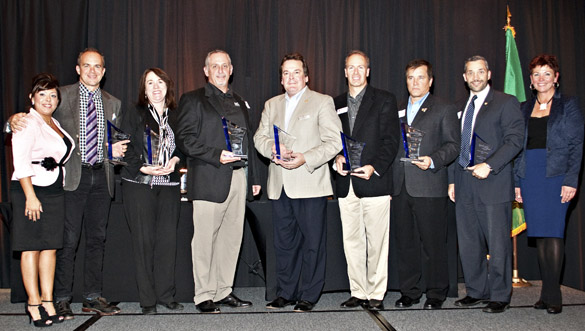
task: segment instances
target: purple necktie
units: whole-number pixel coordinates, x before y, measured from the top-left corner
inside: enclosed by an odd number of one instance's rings
[[[97,112],[95,104],[93,99],[94,93],[89,92],[89,98],[87,107],[86,126],[86,162],[92,165],[96,164],[97,158]]]

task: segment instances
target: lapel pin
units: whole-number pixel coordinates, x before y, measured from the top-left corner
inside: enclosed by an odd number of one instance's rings
[[[427,111],[427,108],[422,108],[421,110],[423,113]]]

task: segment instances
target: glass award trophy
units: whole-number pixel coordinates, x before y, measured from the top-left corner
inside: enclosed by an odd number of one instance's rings
[[[358,141],[348,136],[341,132],[341,137],[343,149],[343,154],[346,161],[344,168],[344,170],[347,170],[351,173],[362,173],[354,170],[362,166],[361,161],[361,156],[366,144]]]
[[[480,137],[474,133],[472,137],[470,148],[470,162],[468,166],[469,167],[485,162],[492,152],[492,147]]]
[[[226,119],[222,116],[222,121],[223,129],[225,137],[227,149],[230,152],[232,152],[234,157],[239,157],[242,159],[247,159],[248,157],[244,151],[244,141],[246,132],[246,128],[240,127]]]
[[[400,158],[400,161],[410,162],[415,161],[420,161],[419,157],[420,155],[420,147],[423,137],[425,133],[422,131],[415,128],[409,126],[404,122],[401,123],[401,128],[403,140],[403,145],[405,153],[405,157]]]
[[[108,161],[115,165],[127,165],[127,162],[124,162],[123,157],[113,157],[112,152],[112,145],[120,141],[126,140],[130,140],[130,134],[125,133],[108,120],[107,121],[107,143]]]
[[[274,155],[277,159],[285,161],[289,161],[293,159],[287,156],[292,150],[292,146],[297,138],[287,133],[275,125],[273,125],[276,154]]]
[[[145,160],[144,166],[164,166],[163,161],[159,156],[160,152],[160,143],[159,134],[152,131],[147,124],[144,133],[144,143],[145,149],[143,154],[144,162]]]

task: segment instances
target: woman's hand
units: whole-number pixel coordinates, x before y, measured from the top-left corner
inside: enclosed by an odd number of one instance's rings
[[[566,203],[573,199],[576,193],[576,188],[571,187],[567,186],[562,186],[561,191],[561,203]]]
[[[519,203],[523,203],[523,201],[521,193],[521,188],[517,187],[515,189],[515,200]]]
[[[163,167],[159,166],[144,166],[140,168],[140,171],[145,174],[155,176],[162,176],[168,174],[164,169]]]
[[[175,156],[176,157],[171,158],[166,167],[160,169],[166,173],[163,175],[167,175],[175,171],[176,164],[181,160],[179,158]]]
[[[26,216],[31,220],[35,222],[40,219],[41,215],[43,211],[41,203],[36,196],[31,197],[26,199],[25,208],[25,216]]]

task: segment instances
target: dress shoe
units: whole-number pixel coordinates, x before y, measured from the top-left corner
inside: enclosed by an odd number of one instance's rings
[[[252,303],[249,301],[245,301],[240,299],[232,293],[231,293],[223,299],[214,303],[218,306],[228,306],[236,308],[246,308],[252,306]]]
[[[357,298],[352,296],[347,300],[342,303],[341,303],[340,307],[343,308],[354,308],[359,306],[363,306],[367,304],[369,302],[366,300]]]
[[[74,319],[74,315],[70,307],[70,302],[66,300],[65,300],[57,302],[56,310],[57,308],[57,314],[63,316],[65,320],[69,320]]]
[[[383,302],[383,300],[371,299],[368,302],[367,309],[374,311],[379,311],[384,309]]]
[[[96,312],[103,316],[107,316],[116,314],[120,312],[120,309],[114,305],[112,305],[106,301],[106,299],[102,297],[98,297],[93,299],[84,299],[83,302],[82,312]]]
[[[548,305],[547,309],[547,313],[552,314],[558,314],[562,312],[562,305]]]
[[[548,305],[544,302],[545,301],[539,300],[532,306],[536,309],[542,310],[547,309]]]
[[[402,297],[395,302],[395,307],[401,308],[405,308],[410,307],[414,304],[418,304],[420,302],[420,298],[414,299],[411,298],[407,296],[403,295]]]
[[[441,309],[444,301],[436,298],[427,298],[427,299],[424,304],[423,308],[429,310],[434,310]]]
[[[220,310],[215,304],[212,300],[206,300],[196,305],[197,310],[198,310],[202,313],[220,313]]]
[[[296,304],[296,301],[289,300],[285,299],[282,297],[278,297],[266,305],[266,308],[271,309],[278,309],[283,308],[287,306]]]
[[[184,308],[185,307],[181,304],[177,302],[173,301],[173,302],[166,303],[162,303],[160,304],[170,310],[183,310]]]
[[[456,306],[463,307],[467,307],[474,306],[478,304],[482,304],[487,302],[487,300],[479,299],[468,296],[467,296],[462,299],[455,301],[454,305]]]
[[[308,301],[304,300],[300,300],[295,306],[293,310],[296,312],[306,312],[310,311],[314,308],[314,304]]]
[[[501,313],[505,311],[509,306],[509,302],[490,301],[487,305],[487,306],[482,309],[483,312],[490,313]]]
[[[157,312],[156,305],[154,306],[150,306],[142,307],[142,314],[146,315],[150,315],[157,314]]]

